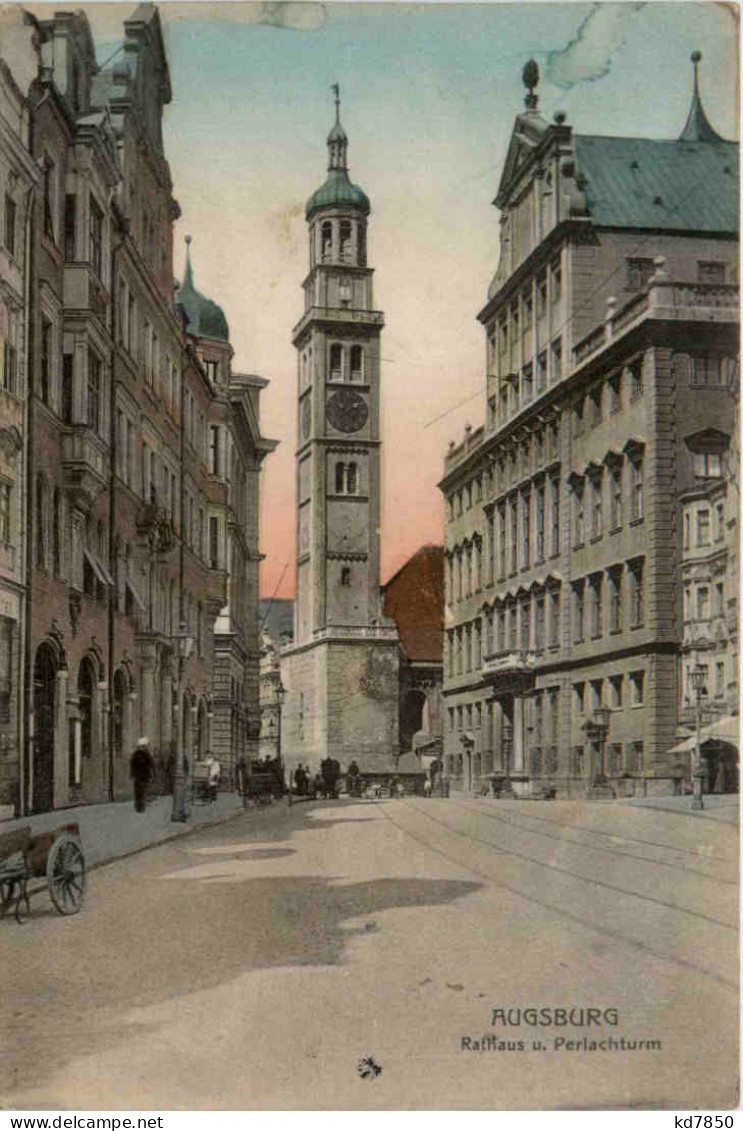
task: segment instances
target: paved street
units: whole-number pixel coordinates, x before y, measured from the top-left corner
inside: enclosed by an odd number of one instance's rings
[[[3,1103],[7,1108],[312,1108],[723,1107],[735,1102],[737,1010],[737,830],[733,822],[644,807],[580,802],[493,802],[463,799],[314,803],[251,812],[93,872],[84,913],[62,920],[41,894],[26,925],[0,924],[0,964],[5,972]],[[492,1010],[513,1007],[579,1007],[619,1011],[616,1027],[492,1027]],[[555,1041],[607,1040],[660,1041],[663,1047],[576,1051]],[[382,1070],[359,1075],[358,1063],[367,1056]],[[496,1037],[507,1046],[482,1049],[482,1037]],[[706,1048],[704,1073],[699,1068],[700,1041]]]

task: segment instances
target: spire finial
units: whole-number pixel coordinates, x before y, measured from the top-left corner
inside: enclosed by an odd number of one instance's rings
[[[186,271],[184,281],[184,286],[187,285],[193,286],[193,274],[191,258],[191,249],[192,237],[190,234],[185,236],[186,250]]]
[[[347,148],[348,140],[340,121],[340,87],[337,82],[330,86],[335,98],[335,122],[328,136],[329,161],[328,170],[334,170],[347,171]]]
[[[702,58],[702,52],[696,49],[690,56],[694,69],[694,77],[692,102],[686,124],[679,140],[684,141],[718,141],[723,140],[710,123],[707,117],[702,104],[699,86],[699,64]]]
[[[334,91],[336,115],[336,124],[340,125],[340,87],[338,83],[333,83],[330,90]]]
[[[538,97],[535,92],[539,82],[540,76],[539,68],[537,62],[532,57],[525,65],[522,72],[522,81],[528,92],[525,98],[525,106],[528,111],[533,111],[537,109],[538,101]]]

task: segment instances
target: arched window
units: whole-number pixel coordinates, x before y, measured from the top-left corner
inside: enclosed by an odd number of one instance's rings
[[[366,231],[364,225],[360,224],[357,231],[357,261],[359,266],[366,266]]]
[[[356,494],[358,477],[357,472],[357,464],[354,462],[348,464],[346,474],[346,492],[349,494]]]
[[[350,221],[346,220],[342,220],[340,224],[340,257],[343,262],[351,262],[351,253],[352,247],[351,243],[352,237],[352,226]]]
[[[350,376],[352,381],[362,382],[363,378],[363,348],[359,345],[355,345],[351,348],[350,355]]]
[[[345,487],[345,464],[339,461],[335,466],[335,492],[338,494],[344,493]]]
[[[46,532],[47,488],[46,481],[43,475],[39,474],[36,479],[35,496],[35,568],[46,569]]]
[[[338,343],[333,343],[330,347],[329,363],[331,380],[342,380],[342,365],[343,353],[342,346]]]
[[[332,223],[329,221],[324,221],[321,227],[321,258],[325,261],[331,259],[332,249]]]

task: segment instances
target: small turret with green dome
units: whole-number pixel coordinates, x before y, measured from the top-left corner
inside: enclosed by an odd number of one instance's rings
[[[220,306],[199,292],[194,285],[190,246],[193,237],[186,235],[187,253],[186,270],[184,280],[176,295],[176,304],[182,308],[186,316],[188,333],[198,338],[206,338],[229,343],[229,331],[225,314]]]
[[[328,176],[325,182],[309,199],[306,206],[306,218],[308,222],[321,209],[329,208],[352,209],[360,212],[367,217],[371,209],[369,199],[362,189],[351,182],[348,175],[347,158],[348,139],[340,120],[340,96],[338,84],[334,84],[336,119],[327,139],[329,155]]]

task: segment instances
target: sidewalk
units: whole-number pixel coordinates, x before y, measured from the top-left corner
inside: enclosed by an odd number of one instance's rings
[[[88,870],[109,861],[135,853],[146,848],[187,834],[195,829],[217,823],[243,812],[241,798],[234,792],[221,792],[213,803],[195,804],[186,823],[170,822],[172,798],[168,796],[157,797],[150,801],[144,813],[135,812],[133,801],[96,804],[56,810],[47,813],[5,821],[0,824],[0,835],[21,827],[30,826],[34,834],[70,823],[79,824],[86,865]]]

